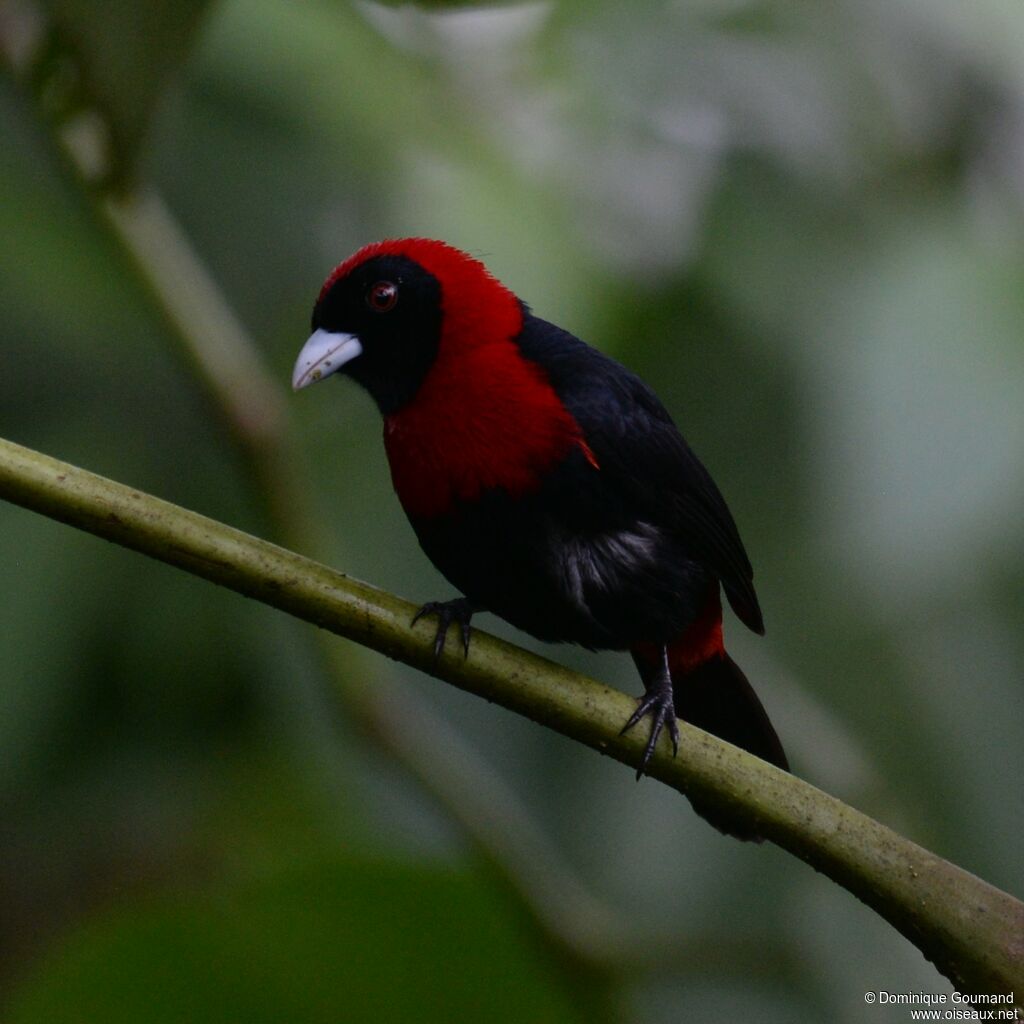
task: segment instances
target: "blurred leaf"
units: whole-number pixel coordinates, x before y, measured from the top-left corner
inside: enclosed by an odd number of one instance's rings
[[[137,906],[86,926],[55,953],[15,999],[10,1024],[85,1022],[236,1022],[377,1021],[560,1021],[576,1019],[566,992],[559,989],[489,889],[470,876],[446,870],[381,863],[345,861],[295,870],[213,893],[197,893],[149,906]]]
[[[129,174],[159,98],[175,70],[187,58],[210,0],[150,0],[142,4],[129,0],[47,0],[63,51],[69,51],[80,77],[81,100],[99,109],[107,121],[117,175]]]

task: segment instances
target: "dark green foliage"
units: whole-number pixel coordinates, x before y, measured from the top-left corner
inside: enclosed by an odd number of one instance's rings
[[[348,859],[296,866],[225,886],[206,883],[94,919],[45,958],[6,1017],[10,1024],[71,1024],[88,1020],[110,1024],[177,1024],[186,1020],[208,1024],[364,1021],[399,1024],[417,1020],[485,1021],[540,1024],[578,1020],[567,994],[492,889],[464,873],[444,868]]]

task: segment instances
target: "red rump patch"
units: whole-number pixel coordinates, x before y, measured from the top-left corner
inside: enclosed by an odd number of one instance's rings
[[[723,637],[721,603],[719,585],[717,579],[713,584],[702,612],[686,629],[679,638],[668,645],[669,668],[673,677],[685,675],[715,657],[721,657],[725,653]],[[656,645],[644,642],[636,645],[633,650],[637,657],[646,662],[657,664],[660,658],[659,649]]]
[[[456,501],[472,501],[489,488],[500,488],[516,496],[537,490],[546,471],[578,445],[591,465],[597,465],[577,423],[559,399],[542,369],[524,358],[513,340],[522,328],[522,309],[516,296],[490,274],[481,262],[443,242],[424,239],[387,240],[367,246],[333,270],[321,294],[364,261],[383,255],[401,255],[413,260],[440,282],[443,321],[438,353],[413,402],[384,420],[384,439],[395,489],[409,517],[428,518],[449,512]]]

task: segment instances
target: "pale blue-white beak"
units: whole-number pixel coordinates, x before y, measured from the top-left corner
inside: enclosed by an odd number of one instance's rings
[[[293,371],[292,386],[296,391],[325,378],[338,371],[347,363],[359,356],[363,350],[359,339],[354,335],[340,332],[335,333],[320,329],[316,329],[300,351]]]

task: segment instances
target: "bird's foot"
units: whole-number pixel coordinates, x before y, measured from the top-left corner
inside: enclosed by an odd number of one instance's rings
[[[438,622],[434,645],[434,662],[438,660],[443,650],[449,628],[454,621],[459,626],[464,654],[468,658],[471,632],[470,621],[477,608],[468,598],[459,598],[441,602],[428,602],[419,609],[413,619],[411,625],[415,625],[422,616],[436,613]]]
[[[663,728],[667,727],[672,743],[674,756],[678,753],[679,737],[679,729],[674,704],[672,682],[666,659],[661,671],[645,685],[645,694],[640,700],[636,709],[619,732],[622,736],[647,716],[651,715],[651,726],[650,735],[636,773],[637,781],[644,774],[652,757]]]

